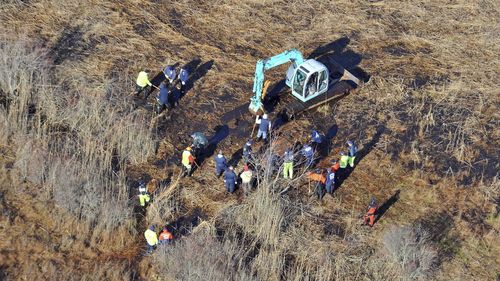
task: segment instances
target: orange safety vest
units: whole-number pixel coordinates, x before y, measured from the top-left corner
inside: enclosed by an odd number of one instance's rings
[[[337,162],[336,164],[331,166],[331,170],[335,173],[339,170],[340,166],[341,165]]]
[[[320,182],[324,184],[326,183],[326,178],[323,174],[313,173],[308,173],[308,177],[310,180]]]
[[[165,231],[165,230],[160,234],[159,239],[159,240],[163,241],[164,240],[172,240],[174,238],[172,234],[168,231]]]
[[[370,207],[367,212],[366,215],[366,216],[370,216],[375,215],[377,208],[375,207]]]

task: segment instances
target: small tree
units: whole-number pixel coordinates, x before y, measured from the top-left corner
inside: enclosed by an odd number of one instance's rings
[[[386,251],[395,263],[399,265],[407,279],[413,280],[427,278],[433,271],[437,255],[436,251],[429,241],[429,233],[419,225],[415,227],[406,226],[398,227],[393,227],[383,235],[383,241]]]

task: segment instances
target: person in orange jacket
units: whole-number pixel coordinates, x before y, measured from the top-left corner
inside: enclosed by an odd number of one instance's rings
[[[159,244],[169,244],[174,238],[173,234],[169,231],[167,227],[164,227],[162,232],[160,233],[159,238]]]
[[[331,163],[332,163],[331,170],[332,172],[337,173],[337,172],[340,168],[340,165],[337,160],[332,160]]]
[[[192,148],[189,146],[183,151],[182,156],[182,163],[185,170],[184,171],[184,175],[186,175],[190,177],[192,172],[193,164],[195,164],[195,158],[192,153]]]
[[[322,171],[322,170],[318,168],[314,171],[316,172],[309,172],[307,175],[308,179],[314,182],[316,182],[315,193],[316,194],[318,199],[322,199],[325,193],[325,189],[326,177]]]
[[[370,204],[368,206],[367,211],[364,217],[364,225],[368,225],[371,227],[373,227],[378,206],[377,207],[377,203],[374,197],[372,197],[371,200]]]

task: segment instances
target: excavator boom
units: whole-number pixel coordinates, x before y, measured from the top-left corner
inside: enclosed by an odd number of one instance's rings
[[[266,70],[270,69],[283,64],[290,62],[294,63],[297,66],[303,63],[304,59],[302,53],[296,49],[291,49],[272,57],[262,60],[258,60],[256,64],[256,68],[255,72],[253,90],[254,95],[251,99],[249,107],[250,111],[256,113],[263,108],[262,102],[264,79],[264,74]]]

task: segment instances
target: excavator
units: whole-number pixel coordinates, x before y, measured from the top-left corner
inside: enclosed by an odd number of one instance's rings
[[[287,103],[285,109],[290,117],[301,112],[314,108],[346,93],[352,89],[356,88],[364,82],[362,81],[332,59],[329,59],[327,63],[329,68],[322,63],[314,59],[309,59],[305,60],[301,52],[296,49],[290,49],[270,58],[258,60],[256,65],[253,88],[254,97],[252,97],[248,109],[254,114],[261,114],[266,111],[264,103],[270,82],[264,80],[264,75],[265,71],[287,63],[291,63],[286,74],[285,84],[291,89],[291,93],[295,100]]]

